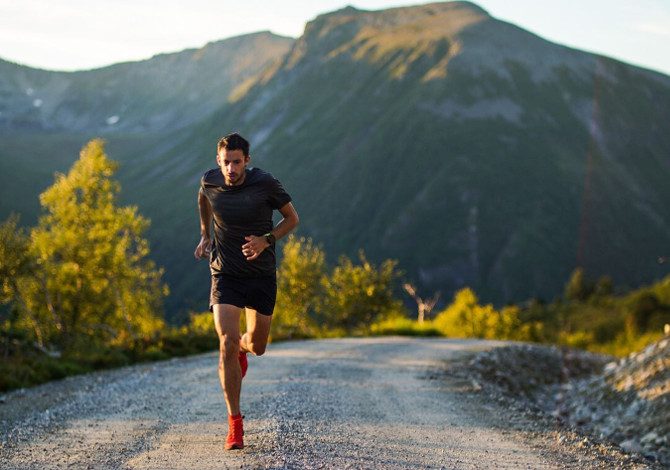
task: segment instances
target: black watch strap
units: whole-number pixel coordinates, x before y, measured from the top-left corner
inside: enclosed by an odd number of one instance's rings
[[[276,237],[270,231],[268,234],[267,232],[264,236],[269,245],[273,245],[276,241]]]

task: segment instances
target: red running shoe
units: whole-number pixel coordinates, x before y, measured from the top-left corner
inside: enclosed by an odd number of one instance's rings
[[[240,413],[240,415],[234,416],[228,415],[228,426],[229,426],[227,438],[224,446],[225,450],[239,449],[243,449],[244,446],[243,441],[243,417]]]
[[[246,352],[239,351],[239,360],[241,371],[241,377],[244,378],[246,374],[248,367],[248,363],[247,356]]]

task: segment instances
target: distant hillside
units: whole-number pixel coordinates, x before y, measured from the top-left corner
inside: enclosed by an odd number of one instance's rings
[[[654,261],[670,247],[670,135],[662,124],[670,121],[670,77],[553,43],[496,18],[469,2],[450,2],[378,11],[361,11],[351,7],[316,17],[280,59],[239,81],[214,113],[189,111],[193,124],[165,133],[110,135],[109,155],[122,161],[121,179],[125,198],[153,220],[150,236],[156,262],[166,267],[173,294],[168,304],[172,316],[188,308],[205,309],[208,284],[206,267],[191,258],[197,239],[196,187],[201,173],[213,166],[216,139],[234,129],[251,138],[253,164],[270,171],[285,183],[301,216],[300,233],[322,244],[333,261],[341,252],[353,256],[362,247],[373,261],[397,257],[408,278],[418,284],[421,296],[441,289],[445,300],[459,287],[469,284],[484,302],[504,303],[538,296],[549,300],[559,293],[575,265],[583,265],[589,278],[609,273],[618,285],[638,286],[667,273]],[[39,170],[45,154],[59,154],[66,146],[40,139],[36,142],[13,134],[9,151],[0,149],[0,162],[29,162],[22,168]],[[35,190],[16,182],[12,193],[34,198]],[[196,87],[185,86],[179,101]],[[180,122],[168,110],[166,122]],[[149,109],[143,123],[157,115]]]
[[[175,53],[157,55],[148,60],[124,63],[87,71],[69,72],[53,72],[30,68],[0,60],[0,130],[126,132],[145,132],[185,126],[199,120],[225,104],[231,90],[242,81],[257,73],[286,52],[294,40],[265,32],[261,32],[210,43],[199,49],[190,49]]]

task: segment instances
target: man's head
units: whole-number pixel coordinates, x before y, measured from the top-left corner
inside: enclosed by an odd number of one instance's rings
[[[224,176],[226,185],[239,185],[244,181],[245,175],[245,170],[250,160],[249,151],[249,142],[237,133],[232,133],[220,139],[217,145],[217,154],[216,159]]]

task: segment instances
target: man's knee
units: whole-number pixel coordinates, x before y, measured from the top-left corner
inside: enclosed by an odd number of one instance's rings
[[[262,356],[265,352],[266,348],[266,344],[262,343],[256,343],[252,342],[248,345],[249,347],[250,352],[256,356]]]
[[[228,334],[223,334],[219,336],[220,344],[220,356],[223,361],[229,358],[237,358],[239,351],[239,337],[234,337]]]

